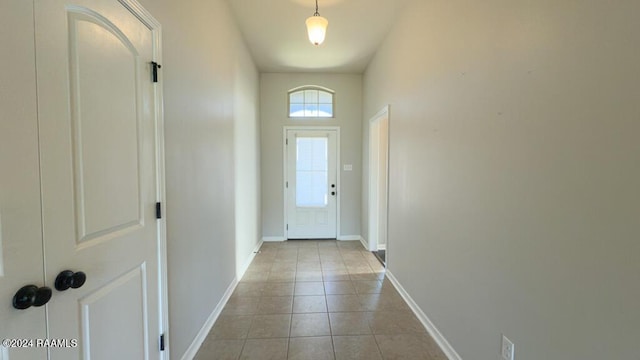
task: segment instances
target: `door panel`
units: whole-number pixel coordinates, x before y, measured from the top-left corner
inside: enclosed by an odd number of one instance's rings
[[[91,347],[84,346],[83,355],[85,359],[143,359],[149,356],[146,347],[146,332],[143,325],[147,320],[147,309],[145,299],[147,295],[145,282],[146,274],[146,266],[141,266],[126,273],[101,287],[99,290],[80,300],[81,312],[81,326],[83,330],[82,339],[85,344],[90,343]],[[131,346],[114,346],[99,339],[108,338],[116,344],[127,343]],[[144,320],[136,322],[131,322],[130,318]],[[121,326],[126,323],[130,326]]]
[[[45,318],[45,307],[34,307],[22,310],[12,308],[12,299],[16,291],[25,285],[44,286],[39,173],[34,50],[33,2],[21,0],[1,0],[0,5],[0,46],[2,53],[0,76],[0,300],[0,339],[30,339],[46,337]],[[26,349],[6,348],[0,345],[0,360],[46,359],[46,350],[42,348],[30,348]]]
[[[309,130],[305,131],[287,130],[287,179],[288,185],[287,204],[288,239],[336,238],[337,220],[337,132],[333,130]]]
[[[79,242],[98,242],[116,237],[123,232],[135,231],[142,224],[139,167],[141,159],[138,129],[140,119],[136,110],[141,106],[138,88],[142,87],[138,70],[140,66],[138,54],[132,44],[110,24],[99,20],[99,14],[69,13],[70,45],[70,76],[71,80],[70,99],[72,106],[71,119],[73,131],[74,183],[75,208],[78,237]],[[99,91],[83,91],[92,88],[94,84],[110,84]],[[107,98],[108,102],[101,100]]]
[[[87,359],[118,358],[155,359],[160,357],[158,346],[159,312],[158,267],[158,231],[154,213],[156,198],[156,148],[153,88],[150,63],[153,59],[153,33],[135,14],[116,0],[79,0],[71,4],[63,0],[36,2],[36,37],[42,184],[43,228],[47,276],[50,282],[63,270],[84,271],[88,278],[83,287],[56,293],[49,305],[49,333],[57,338],[78,339],[79,348],[50,349],[51,359],[83,358]]]

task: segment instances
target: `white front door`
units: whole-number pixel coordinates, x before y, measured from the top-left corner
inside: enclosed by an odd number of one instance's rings
[[[36,2],[35,13],[42,208],[42,228],[45,258],[45,273],[50,284],[64,270],[86,273],[86,282],[82,287],[56,291],[48,306],[48,336],[58,339],[78,339],[78,348],[50,348],[50,359],[157,359],[161,356],[158,344],[160,311],[159,272],[159,227],[155,215],[158,187],[155,102],[151,63],[154,59],[154,33],[134,11],[141,11],[116,0],[50,0]]]
[[[337,171],[337,130],[286,130],[287,158],[287,190],[286,194],[287,212],[287,239],[335,239],[337,234],[337,204],[338,194]]]

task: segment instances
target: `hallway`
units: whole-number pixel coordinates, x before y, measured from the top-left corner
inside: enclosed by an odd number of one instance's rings
[[[78,339],[78,346],[65,356],[37,347],[30,351],[0,347],[0,359],[90,358],[154,359],[327,358],[406,359],[515,360],[640,360],[640,225],[640,44],[640,1],[523,1],[319,0],[321,14],[330,22],[325,43],[316,47],[308,39],[304,23],[317,11],[316,0],[49,0],[45,1],[1,0],[0,5],[0,44],[4,50],[0,82],[0,293],[7,305],[0,312],[0,336],[7,339]],[[317,202],[292,202],[298,179],[287,151],[290,131],[336,131],[335,166],[310,166],[299,175],[323,174]],[[293,208],[320,204],[327,191],[335,198],[335,234],[332,203],[329,236],[340,241],[288,241]],[[64,270],[87,275],[83,288],[58,292],[55,284]],[[385,270],[368,250],[387,249],[379,233],[391,240],[391,260]]]
[[[442,360],[446,358],[390,282],[384,276],[384,270],[376,258],[357,241],[300,240],[264,244],[236,289],[196,356],[198,360],[217,359],[411,359]]]

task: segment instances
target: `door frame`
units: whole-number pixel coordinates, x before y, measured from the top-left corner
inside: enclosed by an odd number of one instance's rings
[[[156,223],[158,236],[157,242],[158,270],[158,284],[160,297],[158,307],[158,315],[159,323],[158,336],[164,335],[165,341],[165,350],[160,352],[161,360],[169,360],[170,354],[168,301],[167,243],[166,220],[167,216],[165,171],[164,132],[164,113],[162,77],[160,72],[160,80],[154,84],[154,91],[153,95],[155,108],[155,119],[154,117],[156,148],[156,202],[161,204],[161,219],[157,219]],[[152,33],[153,58],[156,63],[162,64],[162,31],[161,24],[136,0],[116,0],[133,13],[149,28]]]
[[[380,225],[381,221],[386,222],[386,237],[385,250],[387,250],[389,245],[388,232],[389,174],[389,156],[390,152],[389,139],[390,107],[388,104],[369,120],[369,157],[368,180],[368,223],[369,251],[375,251],[379,250],[378,245],[380,234]],[[381,126],[386,122],[387,128],[386,138],[387,142],[386,154],[383,154],[380,149]],[[381,166],[386,166],[386,170],[383,176],[385,177],[384,181],[381,186],[380,170]],[[386,203],[386,207],[381,205],[381,190]],[[385,264],[388,264],[388,251],[387,251]]]
[[[340,166],[341,162],[340,147],[340,126],[283,126],[283,138],[282,142],[283,146],[283,182],[282,180],[284,217],[283,226],[284,241],[288,240],[288,231],[287,227],[288,221],[288,191],[287,186],[288,164],[288,154],[286,142],[287,140],[287,131],[336,131],[336,186],[338,190],[336,196],[336,240],[340,237],[341,199],[341,193]]]

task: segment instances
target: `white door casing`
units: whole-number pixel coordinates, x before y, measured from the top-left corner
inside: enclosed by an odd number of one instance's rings
[[[369,120],[369,207],[368,211],[369,217],[369,250],[374,251],[387,249],[388,200],[389,162],[389,108],[387,105],[373,117]],[[386,261],[388,264],[388,252]]]
[[[335,239],[337,235],[337,225],[339,195],[338,168],[338,150],[339,136],[337,128],[321,129],[298,128],[300,129],[285,129],[285,223],[286,239]]]

